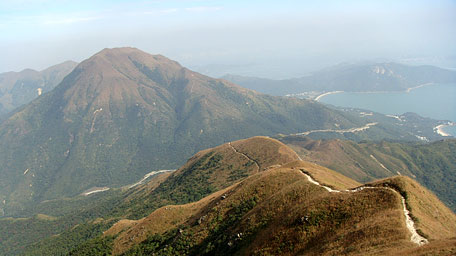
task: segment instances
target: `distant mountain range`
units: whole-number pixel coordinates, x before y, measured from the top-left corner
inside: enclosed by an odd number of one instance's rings
[[[395,63],[362,63],[360,64],[342,64],[315,72],[307,76],[298,78],[281,80],[275,80],[253,77],[248,77],[233,75],[227,75],[222,78],[250,89],[273,95],[280,95],[297,94],[307,92],[314,92],[314,94],[307,94],[311,97],[324,92],[336,91],[357,92],[399,91],[404,91],[411,88],[430,83],[456,83],[456,71],[452,70],[448,70],[432,66],[411,66]]]
[[[26,69],[20,72],[8,72],[0,74],[0,119],[8,113],[16,108],[28,103],[43,93],[49,92],[63,80],[63,78],[71,72],[78,63],[71,61],[67,61],[48,68],[42,71],[37,71],[30,69]]]
[[[398,117],[389,117],[379,114],[347,109],[342,110],[331,108],[310,100],[271,96],[245,89],[225,80],[211,78],[192,71],[161,55],[151,55],[134,48],[104,49],[78,65],[52,90],[10,114],[9,118],[0,123],[0,207],[0,215],[12,216],[27,213],[28,208],[42,201],[77,195],[87,190],[105,187],[119,187],[135,182],[141,177],[152,170],[176,168],[197,151],[233,140],[259,135],[272,136],[278,134],[310,135],[314,138],[349,138],[355,140],[369,139],[374,140],[389,139],[414,141],[427,140],[433,141],[444,138],[434,132],[433,128],[442,122],[409,114]]]

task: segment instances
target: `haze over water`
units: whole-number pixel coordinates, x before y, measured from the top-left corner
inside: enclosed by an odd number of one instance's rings
[[[400,115],[407,112],[414,112],[422,116],[440,120],[448,120],[456,122],[456,84],[436,84],[422,87],[412,90],[409,93],[405,92],[392,92],[370,93],[356,93],[346,92],[328,95],[321,98],[320,102],[343,107],[349,107],[365,109],[385,114],[396,115]],[[455,127],[448,127],[443,130],[456,137],[456,131]]]

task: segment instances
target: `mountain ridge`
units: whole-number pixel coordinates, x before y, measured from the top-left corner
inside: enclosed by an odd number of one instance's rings
[[[78,194],[92,187],[120,186],[133,182],[152,169],[173,169],[198,150],[233,140],[259,135],[272,135],[278,133],[293,133],[301,130],[331,127],[336,119],[341,127],[350,127],[362,121],[311,101],[268,96],[246,89],[225,81],[211,78],[191,71],[160,55],[151,55],[134,48],[104,49],[81,63],[52,91],[43,95],[17,111],[0,124],[0,180],[1,186],[0,199],[7,201],[5,208],[11,213],[23,210],[27,203]]]
[[[247,77],[232,75],[226,75],[221,78],[223,78],[248,88],[273,95],[301,95],[310,98],[314,98],[320,94],[333,91],[360,92],[406,91],[411,88],[431,83],[456,83],[456,71],[444,69],[428,65],[412,66],[391,62],[385,63],[369,63],[343,64],[325,68],[303,77],[279,80],[268,79],[253,77]]]
[[[77,63],[72,61],[65,61],[65,62],[49,67],[41,71],[37,71],[32,69],[25,69],[19,72],[6,72],[0,74],[0,117],[5,116],[16,108],[28,103],[43,93],[51,91],[54,87],[58,85],[65,76],[70,73]]]
[[[193,156],[176,172],[157,175],[144,184],[128,189],[108,191],[106,195],[120,192],[120,195],[103,202],[103,193],[93,195],[97,200],[64,218],[76,219],[83,217],[79,223],[67,226],[65,231],[36,243],[27,246],[26,255],[35,255],[40,253],[81,255],[97,253],[135,255],[140,253],[179,254],[231,254],[236,252],[246,254],[267,252],[274,254],[296,255],[304,252],[318,254],[332,253],[356,255],[392,254],[399,250],[415,251],[419,247],[411,241],[411,233],[407,228],[404,213],[404,203],[410,212],[416,230],[430,242],[419,250],[454,250],[455,246],[448,240],[456,229],[456,216],[430,192],[408,177],[394,177],[376,181],[363,185],[337,172],[310,162],[303,162],[293,150],[275,139],[264,137],[254,137],[248,139],[227,143],[201,151]],[[41,218],[47,218],[46,226],[63,221],[62,217],[48,216],[51,203],[40,214]]]
[[[321,254],[342,253],[353,255],[363,255],[390,254],[405,248],[410,250],[416,247],[406,226],[404,216],[406,208],[410,210],[414,225],[420,234],[431,240],[431,244],[451,238],[456,225],[445,225],[454,221],[456,216],[433,195],[410,178],[398,176],[362,185],[333,171],[312,163],[296,160],[280,165],[276,165],[262,172],[252,174],[240,182],[218,191],[198,201],[184,205],[176,205],[164,206],[154,211],[145,218],[138,220],[121,220],[104,233],[104,239],[115,236],[111,242],[113,255],[134,255],[140,253],[167,253],[193,255],[209,255],[214,253],[222,255],[235,253],[246,254],[261,254],[267,252],[275,254],[294,255],[305,253]],[[77,255],[94,245],[89,243],[81,246],[73,252]],[[340,192],[324,189],[320,182],[341,191]],[[299,229],[302,225],[309,227],[303,232]],[[308,174],[319,182],[311,182]],[[357,219],[351,225],[351,218]]]

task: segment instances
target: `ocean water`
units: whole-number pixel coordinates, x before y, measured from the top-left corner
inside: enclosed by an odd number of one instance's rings
[[[346,92],[328,95],[320,98],[320,102],[343,107],[351,107],[365,109],[385,114],[398,115],[408,112],[414,112],[422,116],[440,120],[448,120],[456,122],[456,84],[435,84],[414,89],[409,92],[392,92],[370,93],[352,93]],[[456,137],[456,127],[446,127],[444,131]]]
[[[447,126],[449,127],[444,127],[443,130],[444,132],[453,136],[456,137],[456,126]]]

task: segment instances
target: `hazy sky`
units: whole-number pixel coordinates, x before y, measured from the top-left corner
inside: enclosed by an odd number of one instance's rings
[[[160,53],[194,69],[216,75],[226,72],[273,77],[285,77],[301,75],[310,70],[341,62],[380,58],[391,59],[445,57],[456,55],[456,1],[427,0],[331,1],[302,1],[194,0],[128,0],[0,0],[0,72],[21,70],[25,68],[41,69],[66,60],[82,61],[105,47],[134,46],[150,53]]]

